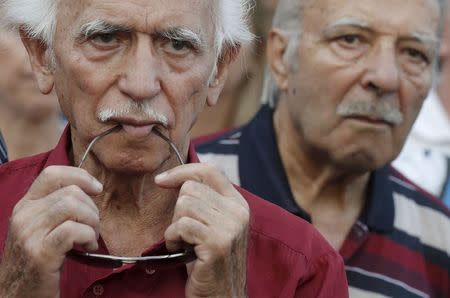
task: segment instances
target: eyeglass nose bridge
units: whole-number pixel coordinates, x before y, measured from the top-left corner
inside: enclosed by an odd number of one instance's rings
[[[104,268],[119,268],[125,265],[134,265],[140,268],[151,269],[165,269],[179,266],[191,262],[197,258],[193,249],[189,248],[182,252],[164,255],[159,255],[136,257],[122,257],[109,255],[97,254],[72,250],[67,253],[67,256],[85,265]]]

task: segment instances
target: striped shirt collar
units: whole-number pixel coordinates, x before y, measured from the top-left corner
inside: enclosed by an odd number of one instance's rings
[[[1,132],[0,133],[0,164],[5,163],[8,161],[6,146],[3,138]]]
[[[239,154],[239,170],[242,187],[254,193],[311,222],[311,218],[309,214],[298,206],[291,191],[287,177],[283,167],[281,159],[276,143],[275,133],[273,125],[273,110],[267,106],[263,106],[253,120],[242,129],[242,136],[240,139]],[[388,232],[393,229],[395,210],[394,211],[393,187],[392,182],[389,178],[391,169],[389,165],[373,172],[370,178],[368,192],[368,199],[364,210],[361,216],[360,221],[365,224],[371,229],[382,232]]]

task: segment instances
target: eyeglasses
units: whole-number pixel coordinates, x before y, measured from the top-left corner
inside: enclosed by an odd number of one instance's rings
[[[108,268],[116,268],[124,266],[122,265],[133,264],[142,268],[165,268],[172,267],[188,263],[196,259],[196,256],[192,248],[183,251],[170,254],[136,257],[125,257],[84,252],[72,249],[66,255],[80,263],[95,267]],[[104,137],[112,133],[120,130],[122,126],[118,125],[107,130],[94,138],[88,146],[78,166],[78,169],[82,167],[88,155],[95,143]],[[174,143],[170,139],[160,132],[157,128],[153,128],[152,132],[168,143],[175,154],[180,165],[184,164],[182,156]]]

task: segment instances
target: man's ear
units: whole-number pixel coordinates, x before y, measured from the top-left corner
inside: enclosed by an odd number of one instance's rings
[[[288,86],[289,67],[286,62],[284,57],[288,47],[289,40],[282,31],[276,29],[272,29],[269,33],[267,44],[267,58],[269,66],[271,70],[272,75],[277,84],[279,90],[283,91],[287,90]]]
[[[214,77],[210,80],[209,87],[207,98],[207,102],[208,106],[213,106],[217,103],[220,94],[223,89],[227,76],[230,65],[235,61],[238,55],[240,50],[240,46],[237,47],[226,49],[222,55],[219,58],[217,62],[217,70]]]
[[[450,23],[450,16],[447,16],[447,18],[445,22],[444,30],[443,30],[441,43],[439,51],[439,58],[443,60],[449,60],[450,58],[450,27],[449,29]]]
[[[44,94],[48,94],[52,91],[54,84],[54,80],[53,71],[50,59],[50,49],[41,41],[37,39],[33,39],[29,37],[23,30],[20,30],[20,36],[29,56],[32,69],[35,75],[40,91]]]

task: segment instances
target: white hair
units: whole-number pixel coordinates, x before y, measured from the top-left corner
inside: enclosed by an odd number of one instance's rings
[[[135,115],[139,115],[143,116],[145,120],[148,120],[160,122],[163,126],[167,126],[169,121],[168,122],[168,117],[154,109],[153,108],[149,101],[138,101],[129,100],[131,101],[121,102],[120,106],[108,107],[101,107],[96,113],[98,119],[102,122],[106,122],[114,118],[125,117],[129,117]]]
[[[30,38],[39,39],[51,48],[56,27],[57,15],[59,0],[0,0],[0,22],[5,26],[16,29],[20,28],[26,32]],[[215,49],[218,56],[221,54],[223,49],[236,47],[253,39],[253,34],[249,31],[248,18],[249,13],[253,6],[253,0],[204,0],[207,1],[216,1],[213,13],[213,19],[215,22],[216,30]]]

